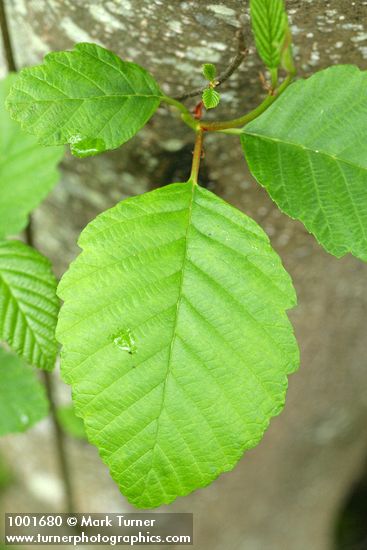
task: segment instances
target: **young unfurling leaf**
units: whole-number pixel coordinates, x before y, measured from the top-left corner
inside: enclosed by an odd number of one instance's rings
[[[257,50],[265,65],[270,69],[277,69],[280,65],[282,49],[284,44],[287,28],[287,15],[285,9],[283,0],[250,0],[250,6],[251,22]]]
[[[216,77],[216,66],[210,63],[207,63],[203,65],[202,71],[205,78],[210,82],[214,81]]]

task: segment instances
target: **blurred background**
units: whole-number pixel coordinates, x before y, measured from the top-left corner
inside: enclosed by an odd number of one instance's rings
[[[367,359],[366,346],[367,314],[367,265],[349,256],[338,260],[324,252],[301,224],[280,214],[267,195],[249,176],[237,137],[217,134],[207,136],[200,182],[253,218],[265,229],[293,279],[300,304],[291,314],[301,351],[301,369],[291,377],[285,411],[272,422],[260,445],[246,454],[232,473],[224,474],[209,487],[184,498],[161,510],[194,512],[195,548],[202,550],[367,550]],[[245,0],[190,0],[4,0],[17,68],[38,63],[48,51],[67,49],[79,41],[97,42],[149,70],[167,94],[177,95],[203,85],[200,66],[205,62],[215,63],[221,73],[235,56],[237,45],[236,30],[242,26],[249,54],[242,65],[221,88],[222,101],[215,118],[237,116],[257,105],[264,93],[258,74],[262,68],[250,33],[247,4]],[[66,154],[60,183],[32,217],[35,245],[52,260],[57,276],[61,276],[77,253],[76,239],[86,224],[100,212],[127,197],[188,177],[194,136],[167,107],[162,107],[141,133],[119,150],[81,161]],[[287,0],[299,76],[306,76],[333,63],[352,63],[367,69],[367,1]],[[65,501],[51,420],[44,420],[25,434],[0,439],[0,511],[5,512],[47,512],[64,510]],[[116,512],[132,510],[110,478],[95,449],[81,437],[65,436],[77,512]],[[70,403],[70,389],[60,382],[58,371],[53,374],[59,404]],[[4,53],[0,51],[0,74],[5,77],[7,69]],[[198,98],[186,100],[187,107],[194,108]]]

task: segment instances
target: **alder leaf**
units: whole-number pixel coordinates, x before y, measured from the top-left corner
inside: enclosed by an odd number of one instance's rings
[[[204,105],[206,109],[211,109],[217,107],[220,101],[220,96],[218,92],[212,88],[207,88],[203,91],[202,96],[202,98]]]
[[[49,261],[35,250],[19,241],[0,241],[0,340],[7,342],[9,346],[30,364],[46,370],[53,370],[58,347],[55,338],[55,329],[59,307],[59,301],[56,295],[57,280],[52,273]]]
[[[192,183],[173,184],[138,197],[128,199],[97,217],[82,233],[78,243],[84,250],[61,280],[58,292],[64,303],[59,316],[57,336],[62,345],[62,377],[72,388],[76,413],[83,418],[89,441],[97,446],[119,488],[133,505],[144,508],[155,507],[207,485],[221,473],[232,469],[245,450],[253,447],[259,442],[272,416],[280,412],[284,404],[288,375],[298,367],[298,349],[285,309],[295,306],[296,298],[291,281],[265,234],[255,222],[208,191]]]
[[[254,34],[257,51],[265,64],[269,69],[275,69],[279,67],[281,58],[282,49],[286,35],[287,27],[287,15],[285,9],[283,0],[250,0],[250,10],[252,29]]]
[[[19,358],[11,354],[0,348],[0,436],[10,433],[23,432],[48,415],[48,403],[44,388],[38,379],[35,372]]]
[[[293,218],[300,220],[326,250],[339,258],[349,252],[367,262],[367,72],[363,72],[354,66],[333,66],[318,73],[306,80],[300,80],[291,85],[264,114],[246,126],[241,138],[249,168],[261,185],[265,187],[280,209]]]
[[[14,235],[22,230],[27,224],[29,214],[46,196],[59,180],[57,165],[60,161],[64,152],[62,148],[45,148],[39,145],[34,137],[28,135],[21,131],[18,124],[12,121],[5,108],[5,99],[9,92],[10,87],[14,84],[17,78],[15,74],[12,74],[0,82],[0,239],[10,235]]]
[[[22,70],[8,97],[7,106],[13,118],[22,124],[23,129],[39,137],[39,142],[45,145],[57,145],[69,143],[73,154],[80,157],[84,157],[97,154],[106,150],[116,148],[127,141],[143,127],[156,110],[163,95],[153,77],[143,68],[133,63],[125,62],[108,50],[95,44],[81,43],[76,45],[72,51],[54,52],[45,56],[43,65],[27,68]]]

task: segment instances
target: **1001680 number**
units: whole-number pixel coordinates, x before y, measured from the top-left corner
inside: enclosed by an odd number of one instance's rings
[[[59,527],[63,525],[63,520],[61,515],[8,515],[8,526],[11,527],[37,527],[35,526],[43,527],[48,526],[52,527],[54,526]]]

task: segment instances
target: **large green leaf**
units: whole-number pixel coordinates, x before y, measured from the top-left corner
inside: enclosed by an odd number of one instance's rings
[[[30,364],[48,370],[53,368],[58,348],[55,338],[55,329],[59,307],[59,301],[56,295],[57,280],[52,273],[49,261],[32,248],[18,241],[0,241],[0,340],[6,341],[14,350]]]
[[[96,218],[83,232],[79,242],[84,251],[71,266],[59,285],[59,294],[65,301],[60,313],[57,335],[63,345],[62,376],[72,386],[77,415],[83,416],[89,440],[96,445],[124,495],[136,506],[147,508],[170,502],[178,496],[207,485],[221,473],[232,469],[244,451],[258,444],[272,416],[278,414],[284,405],[287,377],[298,366],[298,349],[285,310],[295,304],[296,298],[290,279],[264,233],[255,222],[208,191],[189,182],[171,185],[144,195],[126,200]]]
[[[246,126],[242,138],[245,155],[252,173],[282,210],[293,218],[299,219],[327,251],[339,257],[349,252],[367,262],[367,74],[354,66],[335,66],[318,73],[306,80],[301,80],[291,85],[279,99],[260,117]]]
[[[162,93],[152,76],[144,68],[129,62],[125,62],[108,50],[95,44],[79,43],[72,51],[56,52],[46,55],[42,65],[22,70],[8,97],[7,106],[13,118],[21,123],[23,128],[30,133],[38,136],[40,143],[47,145],[57,145],[69,143],[73,154],[82,157],[96,154],[106,150],[116,148],[128,140],[143,127],[158,107]]]
[[[29,213],[43,200],[59,179],[59,174],[57,170],[57,165],[62,157],[64,151],[60,148],[45,148],[39,145],[34,137],[28,135],[21,131],[18,124],[11,120],[5,109],[5,100],[11,86],[16,80],[16,75],[12,74],[5,79],[0,81],[0,239],[8,235],[16,234],[26,226]]]
[[[267,67],[271,69],[276,69],[280,64],[281,56],[287,30],[287,17],[284,6],[284,0],[250,0],[250,8],[251,20],[257,51]]]
[[[10,433],[18,432],[22,432],[29,428],[48,414],[48,403],[44,389],[42,385],[37,378],[36,373],[19,358],[11,354],[0,348],[0,436]]]

